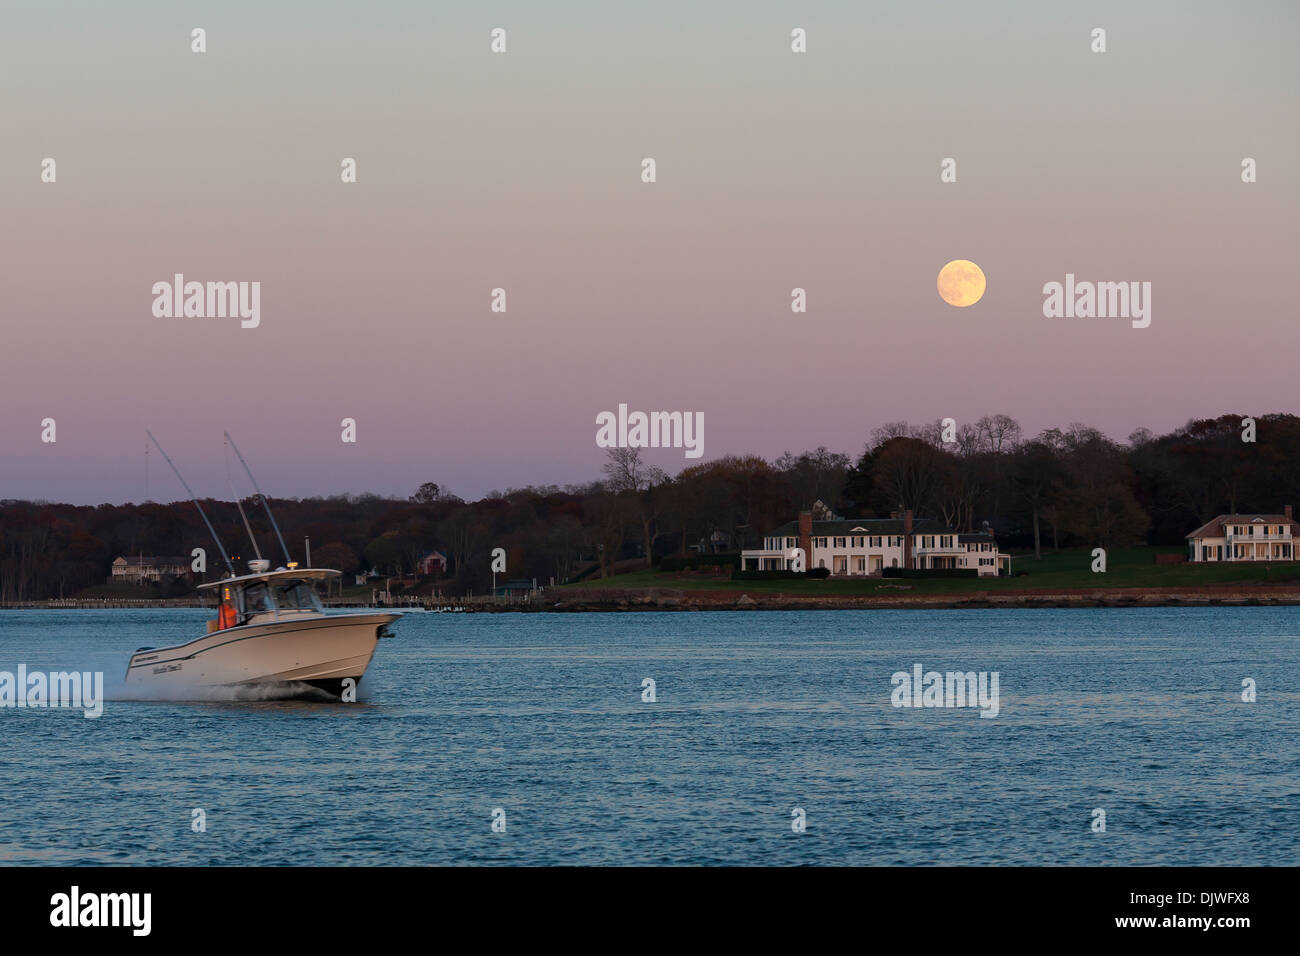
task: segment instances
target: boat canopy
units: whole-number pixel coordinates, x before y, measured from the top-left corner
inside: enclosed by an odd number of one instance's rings
[[[321,568],[297,568],[293,569],[281,569],[227,578],[197,585],[199,590],[233,586],[239,589],[258,582],[267,582],[283,579],[312,580],[340,576],[342,572],[337,570]]]

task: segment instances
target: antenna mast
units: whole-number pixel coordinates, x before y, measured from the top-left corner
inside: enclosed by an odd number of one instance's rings
[[[149,430],[147,428],[146,433],[178,478],[198,510],[215,542],[226,566],[233,578],[235,575],[235,571],[225,550],[211,523],[196,497],[175,465]]]
[[[275,520],[270,508],[269,501],[258,485],[249,467],[228,432],[224,432],[225,437],[231,448],[233,448],[237,457],[250,480],[267,513],[280,544],[285,557],[286,565],[292,562],[278,525]]]

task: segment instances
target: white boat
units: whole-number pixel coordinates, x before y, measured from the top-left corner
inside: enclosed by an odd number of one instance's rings
[[[292,567],[269,570],[269,561],[250,561],[252,573],[200,585],[200,589],[217,589],[218,617],[208,622],[207,634],[187,643],[160,648],[143,648],[132,655],[126,671],[126,686],[130,692],[181,700],[190,691],[201,697],[215,688],[276,692],[275,696],[295,696],[295,690],[311,695],[310,687],[341,698],[350,679],[354,688],[364,675],[381,637],[391,636],[389,627],[400,615],[389,613],[325,613],[313,582],[340,575],[336,570]]]
[[[218,689],[234,689],[264,696],[298,696],[321,692],[348,699],[368,667],[380,637],[391,636],[389,627],[400,615],[389,613],[325,613],[313,583],[341,575],[336,569],[301,568],[292,560],[268,501],[227,431],[226,442],[237,456],[264,507],[285,558],[285,565],[273,570],[264,558],[238,495],[234,499],[257,558],[249,562],[250,574],[237,575],[227,552],[191,487],[148,429],[146,433],[185,488],[208,529],[229,574],[224,579],[199,585],[200,590],[216,590],[218,617],[208,622],[207,634],[185,644],[136,650],[128,662],[125,683],[129,693],[173,699],[205,698]]]

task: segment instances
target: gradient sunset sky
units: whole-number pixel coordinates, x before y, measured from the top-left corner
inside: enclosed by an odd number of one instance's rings
[[[195,3],[44,3],[7,3],[0,31],[0,238],[4,336],[0,348],[0,497],[95,503],[143,499],[145,428],[151,428],[201,495],[227,495],[221,430],[230,429],[268,494],[407,493],[431,479],[468,498],[511,486],[588,481],[600,475],[595,415],[618,408],[703,412],[706,460],[730,453],[778,454],[823,445],[856,455],[877,424],[1009,413],[1030,433],[1080,420],[1122,439],[1140,425],[1164,432],[1196,416],[1300,411],[1300,314],[1296,302],[1300,199],[1300,9],[1292,2],[906,3],[793,2]],[[1070,272],[1080,279],[1152,282],[1153,323],[1141,331],[1119,319],[1045,319],[1042,286]],[[151,286],[180,272],[190,281],[261,281],[261,328],[242,330],[237,319],[154,318]],[[980,264],[989,288],[975,307],[949,308],[935,293],[938,269],[960,257]],[[170,501],[184,494],[154,454],[150,497]],[[648,456],[671,473],[689,463],[678,450]],[[790,290],[807,288],[809,313],[791,314]],[[359,183],[340,183],[342,157],[356,157]],[[791,28],[808,30],[808,54],[790,52]],[[492,55],[489,32],[507,29],[509,53]],[[342,418],[358,420],[358,444],[339,441]],[[508,313],[489,312],[491,289],[507,289]],[[657,159],[658,183],[640,182],[641,158]],[[189,52],[194,26],[207,29],[207,54]],[[957,159],[958,182],[939,182],[942,158]],[[1092,28],[1106,28],[1108,53],[1090,52]],[[57,419],[58,443],[39,441],[44,417]],[[57,159],[57,184],[39,181],[45,156]],[[1241,182],[1242,158],[1258,161],[1258,183]]]

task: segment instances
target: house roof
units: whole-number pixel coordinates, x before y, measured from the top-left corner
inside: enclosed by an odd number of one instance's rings
[[[140,556],[121,556],[113,563],[123,562],[128,566],[135,566],[186,565],[191,560],[187,557],[173,556]]]
[[[1185,539],[1201,537],[1221,537],[1225,535],[1224,526],[1228,524],[1280,524],[1289,525],[1293,535],[1300,537],[1300,524],[1283,514],[1222,514],[1186,535]]]
[[[818,537],[865,535],[899,535],[904,533],[904,519],[841,519],[830,521],[812,521],[812,535]],[[914,519],[912,534],[954,534],[955,530],[935,519]],[[768,532],[768,536],[798,536],[798,522],[792,520]]]

